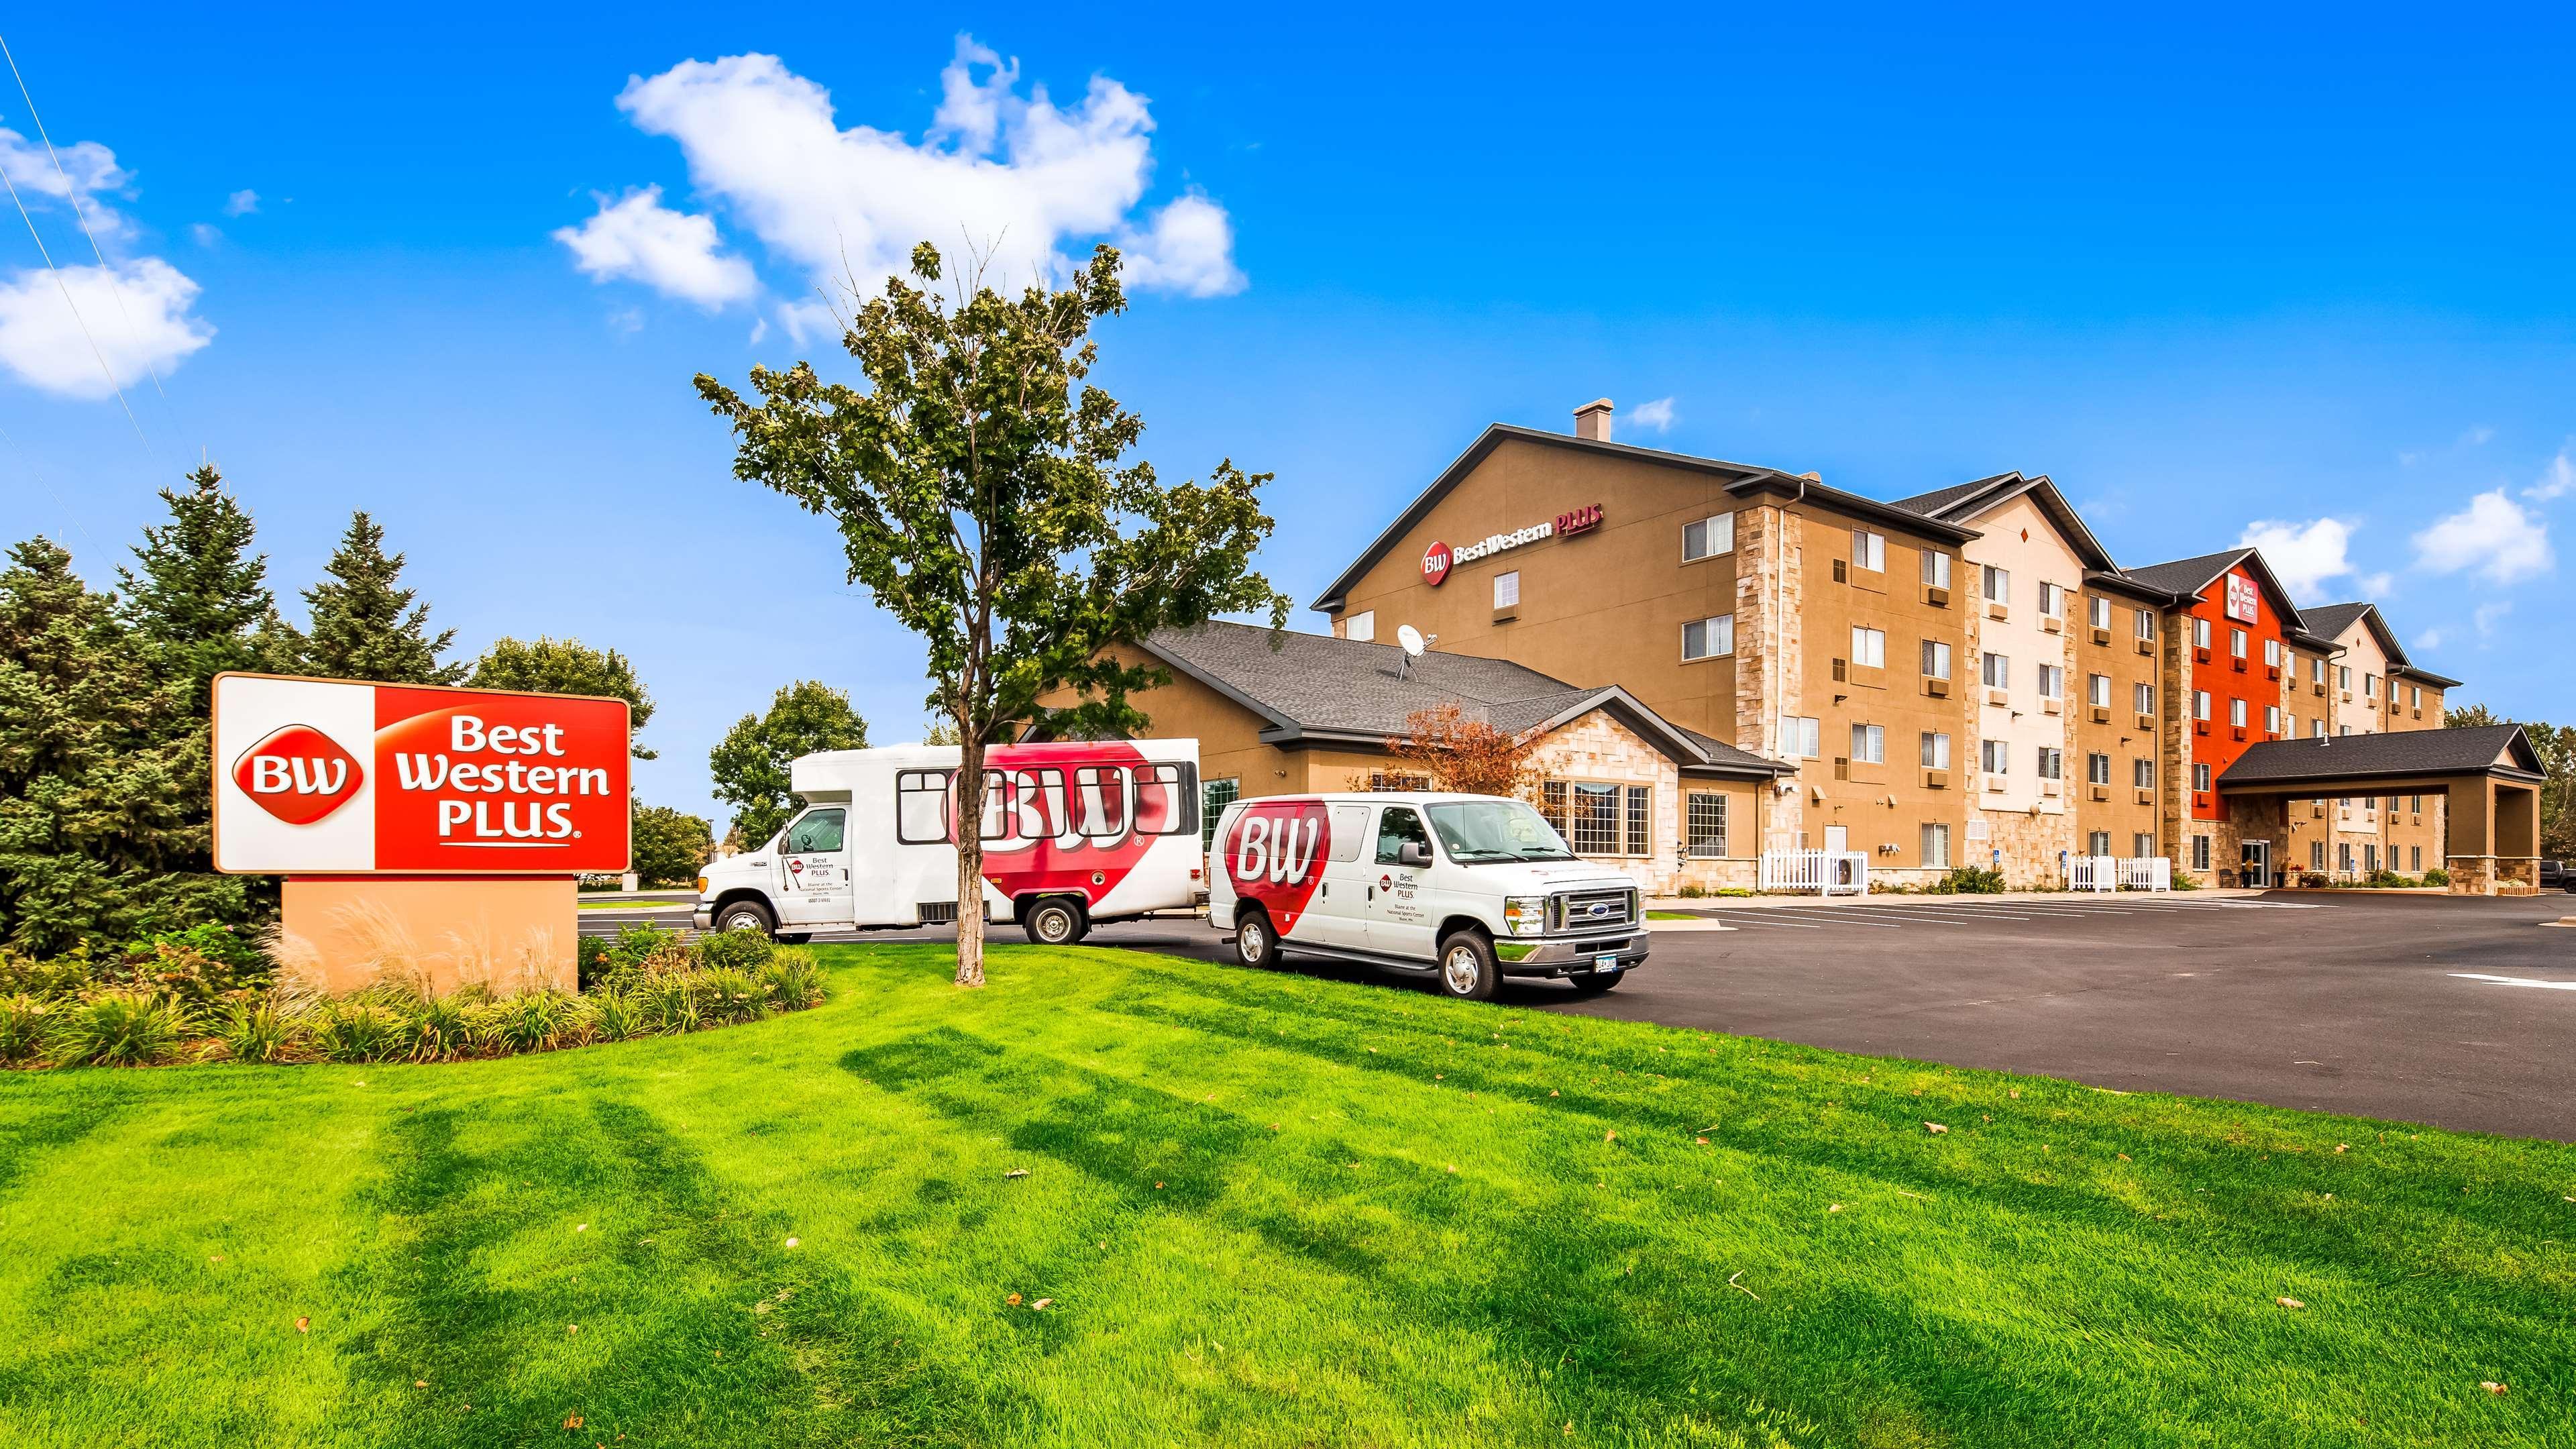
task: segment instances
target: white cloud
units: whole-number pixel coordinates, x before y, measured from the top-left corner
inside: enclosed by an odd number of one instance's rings
[[[244,189],[231,193],[223,208],[224,215],[237,217],[257,213],[260,199],[254,190]]]
[[[829,92],[769,55],[748,54],[680,64],[657,76],[631,78],[616,102],[640,130],[678,142],[697,191],[761,241],[771,257],[804,273],[792,294],[818,288],[835,297],[846,280],[872,292],[887,275],[905,273],[913,246],[928,239],[958,268],[969,250],[987,254],[988,280],[1006,286],[1065,273],[1072,243],[1111,239],[1127,251],[1131,283],[1201,297],[1239,291],[1246,283],[1233,261],[1232,222],[1220,205],[1192,191],[1146,216],[1138,212],[1152,168],[1148,102],[1112,79],[1094,76],[1080,99],[1060,106],[1040,83],[1022,88],[1019,65],[961,35],[931,125],[917,143],[898,131],[839,126]],[[828,306],[799,299],[777,308],[779,322],[800,338],[833,324]]]
[[[101,355],[120,383],[141,376],[146,364],[164,372],[209,343],[215,329],[191,311],[200,286],[157,257],[119,265],[114,274],[98,266],[61,268],[59,288],[54,276],[39,268],[21,269],[0,285],[0,366],[32,387],[71,398],[109,397],[112,388],[100,368]],[[80,318],[87,321],[90,336],[83,337]],[[66,304],[65,288],[79,313]]]
[[[2476,631],[2481,638],[2490,636],[2499,622],[2512,611],[2513,606],[2510,601],[2499,601],[2480,606],[2473,613],[2473,623]]]
[[[2428,651],[2436,650],[2440,647],[2445,637],[2443,631],[2438,628],[2428,628],[2421,633],[2415,643],[2418,649]]]
[[[2576,442],[2572,442],[2560,450],[2533,486],[2523,490],[2523,496],[2538,501],[2550,501],[2576,492]]]
[[[606,321],[611,330],[619,336],[630,336],[642,330],[647,320],[640,309],[632,307],[613,309],[607,316]]]
[[[1644,403],[1632,410],[1627,420],[1631,426],[1660,434],[1668,432],[1675,420],[1674,399],[1669,396]]]
[[[2303,524],[2277,520],[2263,520],[2247,525],[2238,543],[2258,548],[2276,576],[2295,599],[2311,597],[2326,583],[2354,572],[2346,551],[2353,528],[2347,523],[2327,516]]]
[[[2503,585],[2550,570],[2555,565],[2545,523],[2509,499],[2502,487],[2475,496],[2463,511],[2444,517],[2413,537],[2419,565],[2434,573],[2448,574],[2473,570],[2492,584]]]
[[[123,195],[131,185],[132,176],[118,165],[111,149],[89,140],[58,148],[52,157],[40,142],[32,142],[14,130],[0,126],[0,167],[21,199],[32,206],[50,203],[72,204],[75,200],[103,246],[127,234],[126,218],[99,199],[103,195]]]
[[[2367,600],[2382,601],[2395,590],[2397,580],[2393,572],[2384,571],[2359,577],[2357,581],[2359,595]]]
[[[2474,426],[2463,433],[2458,441],[2457,446],[2466,447],[2482,446],[2493,438],[2494,430],[2491,426]]]
[[[678,212],[660,205],[660,187],[645,187],[614,201],[600,196],[598,212],[581,226],[561,228],[550,234],[574,253],[575,266],[598,282],[625,277],[711,310],[752,297],[758,288],[751,266],[739,256],[723,254],[716,226],[710,217]]]
[[[764,318],[755,318],[755,323],[749,335],[747,345],[755,346],[765,339],[769,329],[768,321]]]
[[[220,229],[210,224],[200,222],[192,224],[189,228],[189,236],[198,246],[210,249],[220,244],[224,239],[224,235]]]

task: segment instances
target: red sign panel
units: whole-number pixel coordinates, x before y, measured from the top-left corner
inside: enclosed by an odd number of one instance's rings
[[[1217,842],[1216,859],[1239,895],[1261,903],[1282,935],[1291,933],[1322,881],[1322,868],[1331,844],[1327,807],[1317,802],[1252,803],[1236,818],[1226,839]]]
[[[1452,567],[1452,554],[1446,542],[1434,541],[1425,551],[1421,560],[1422,575],[1429,586],[1437,587],[1444,582]]]

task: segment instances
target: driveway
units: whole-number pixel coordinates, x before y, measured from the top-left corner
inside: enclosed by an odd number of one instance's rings
[[[1553,983],[1507,986],[1513,1004],[1795,1041],[1835,1049],[2059,1076],[2110,1088],[2176,1092],[2419,1122],[2453,1128],[2576,1140],[2576,931],[2539,924],[2576,911],[2576,896],[2489,900],[2359,893],[2016,899],[1870,897],[1862,901],[1724,906],[1700,912],[1732,929],[1658,932],[1651,963],[1614,992],[1585,1001]],[[1220,935],[1197,920],[1103,926],[1091,942],[1225,962]],[[1418,991],[1429,986],[1341,964],[1291,958],[1288,969]],[[584,911],[584,931],[613,930],[621,913]],[[873,933],[861,939],[937,939],[942,933]]]

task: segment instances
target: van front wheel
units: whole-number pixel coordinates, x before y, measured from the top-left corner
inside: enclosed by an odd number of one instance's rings
[[[766,906],[755,900],[744,900],[728,905],[716,918],[716,928],[723,932],[750,931],[767,935],[774,932],[775,924],[774,918]]]
[[[1491,943],[1479,931],[1461,930],[1446,938],[1441,945],[1437,979],[1444,994],[1457,998],[1483,1001],[1493,999],[1498,989],[1499,975]]]
[[[1077,902],[1059,897],[1038,901],[1024,919],[1024,929],[1031,942],[1041,945],[1059,946],[1077,943],[1087,934],[1087,921],[1082,906]]]

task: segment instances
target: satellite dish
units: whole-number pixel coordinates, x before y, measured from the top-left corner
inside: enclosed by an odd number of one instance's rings
[[[1399,625],[1397,633],[1398,642],[1408,656],[1419,657],[1425,650],[1425,639],[1416,628],[1409,624]]]

